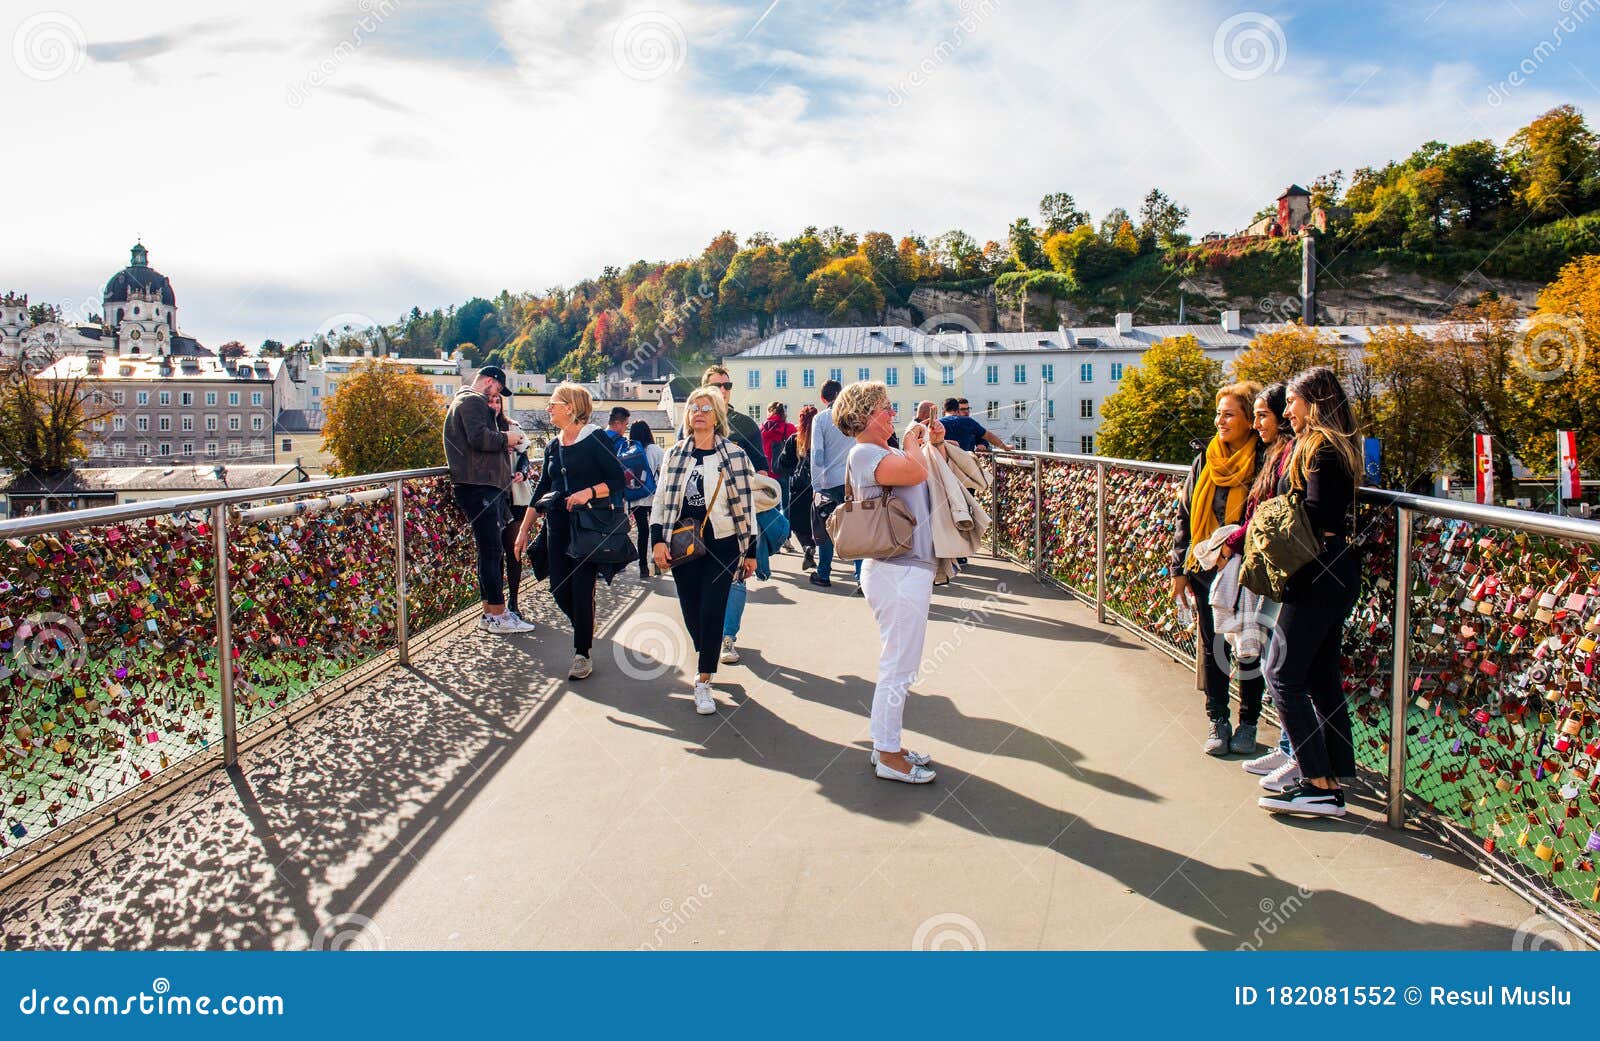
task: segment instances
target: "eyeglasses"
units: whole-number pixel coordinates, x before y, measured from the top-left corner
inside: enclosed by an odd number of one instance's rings
[[[708,403],[701,403],[699,404],[691,404],[687,407],[690,412],[707,413],[714,413],[715,407]]]
[[[958,409],[958,414],[963,416],[970,415],[971,410],[970,406],[964,406]]]
[[[725,390],[731,390],[733,385],[732,382],[715,382],[708,385]]]

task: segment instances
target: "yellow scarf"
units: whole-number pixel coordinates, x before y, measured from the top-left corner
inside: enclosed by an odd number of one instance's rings
[[[1256,474],[1257,438],[1249,437],[1244,446],[1228,455],[1219,437],[1214,437],[1207,446],[1204,462],[1195,484],[1190,504],[1190,543],[1185,566],[1189,571],[1197,568],[1193,550],[1217,530],[1219,523],[1213,510],[1215,492],[1218,487],[1228,488],[1224,519],[1226,523],[1235,523],[1242,519],[1248,492]]]

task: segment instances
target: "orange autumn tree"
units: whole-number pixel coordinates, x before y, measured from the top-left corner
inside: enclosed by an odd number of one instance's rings
[[[1344,355],[1331,334],[1321,330],[1294,324],[1281,329],[1258,334],[1233,362],[1234,379],[1252,380],[1264,386],[1280,382],[1286,383],[1300,373],[1317,366],[1329,366],[1343,376],[1347,368]]]
[[[1595,460],[1600,449],[1600,255],[1588,255],[1569,262],[1539,296],[1535,312],[1511,350],[1513,364],[1508,375],[1508,392],[1517,406],[1524,463],[1537,474],[1554,473],[1556,429],[1575,431],[1581,458]]]
[[[447,403],[424,378],[397,365],[371,360],[359,366],[343,379],[325,406],[326,417],[323,428],[324,449],[334,456],[333,473],[343,476],[444,465],[442,427]]]

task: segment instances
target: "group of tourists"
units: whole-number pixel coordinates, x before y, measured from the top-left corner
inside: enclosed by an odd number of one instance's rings
[[[1260,778],[1260,806],[1269,811],[1340,817],[1347,811],[1342,782],[1354,778],[1356,767],[1351,720],[1341,681],[1341,636],[1359,591],[1359,554],[1351,544],[1354,500],[1362,469],[1360,444],[1347,395],[1333,370],[1318,366],[1283,384],[1236,383],[1222,388],[1216,396],[1215,435],[1193,462],[1182,489],[1169,568],[1173,597],[1193,611],[1209,727],[1203,751],[1214,756],[1249,755],[1242,768]],[[1269,501],[1288,495],[1287,505],[1302,507],[1310,538],[1305,554],[1312,557],[1286,578],[1276,601],[1246,587],[1243,574],[1246,537],[1255,514]],[[1270,692],[1282,729],[1276,748],[1258,756],[1257,733],[1264,697]],[[1238,683],[1238,724],[1231,721],[1230,685]]]
[[[805,405],[792,425],[782,404],[772,404],[762,425],[729,406],[733,381],[724,367],[712,366],[685,400],[683,425],[670,449],[656,445],[648,427],[614,408],[604,429],[592,423],[593,399],[582,386],[564,382],[552,392],[547,409],[554,429],[535,478],[527,433],[505,407],[509,391],[503,369],[488,365],[453,398],[442,431],[456,502],[469,519],[478,557],[482,630],[500,635],[532,630],[516,609],[524,558],[537,578],[549,578],[554,599],[573,627],[574,655],[568,678],[579,681],[592,675],[596,581],[610,581],[636,561],[641,582],[670,573],[695,659],[692,701],[698,714],[718,712],[714,682],[719,666],[740,663],[737,641],[752,579],[770,578],[770,558],[798,543],[811,582],[828,588],[837,539],[880,630],[881,652],[871,711],[871,768],[883,779],[921,785],[935,779],[930,756],[901,747],[902,720],[909,690],[918,675],[934,585],[950,581],[980,545],[990,521],[979,501],[988,479],[970,455],[978,443],[1006,445],[971,418],[964,400],[950,399],[940,420],[933,402],[922,402],[903,432],[895,431],[896,414],[884,383],[824,384],[818,405]]]
[[[730,407],[732,379],[724,367],[712,366],[687,398],[677,441],[665,450],[621,407],[596,426],[591,396],[577,383],[557,386],[547,406],[555,431],[534,477],[527,434],[508,412],[506,374],[490,365],[456,395],[444,422],[444,439],[457,503],[468,517],[477,549],[483,630],[500,635],[527,631],[516,605],[523,560],[550,583],[554,599],[574,628],[573,681],[592,675],[596,584],[636,564],[641,582],[670,573],[695,659],[692,698],[697,713],[715,714],[717,668],[739,663],[738,637],[752,579],[769,579],[771,558],[798,543],[811,584],[829,589],[836,552],[853,562],[856,595],[864,596],[879,629],[881,651],[871,711],[872,767],[880,778],[918,784],[935,779],[930,757],[900,744],[905,703],[919,671],[933,587],[958,575],[991,523],[981,504],[988,480],[972,453],[1010,446],[972,417],[965,398],[921,402],[901,431],[885,383],[828,381],[792,424],[782,403],[769,405],[764,424]],[[1196,458],[1183,484],[1169,570],[1173,597],[1194,612],[1209,731],[1203,750],[1214,756],[1240,755],[1266,792],[1259,804],[1271,811],[1333,816],[1346,812],[1342,782],[1356,774],[1351,722],[1340,678],[1340,639],[1359,586],[1351,513],[1361,469],[1360,448],[1348,399],[1334,371],[1315,367],[1285,384],[1234,383],[1216,395],[1215,435]],[[1243,575],[1247,533],[1255,513],[1277,513],[1281,497],[1303,511],[1315,539],[1315,555],[1267,599]],[[1269,692],[1283,727],[1277,747],[1258,755],[1257,734],[1264,698]],[[1238,684],[1238,723],[1233,724],[1230,691]]]

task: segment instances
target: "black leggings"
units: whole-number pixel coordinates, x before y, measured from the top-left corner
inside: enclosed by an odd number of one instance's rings
[[[523,570],[523,565],[515,550],[515,541],[528,507],[511,504],[510,509],[513,520],[501,533],[506,581],[506,602],[509,608],[516,611],[518,592]]]
[[[588,657],[592,648],[595,620],[595,593],[598,565],[588,561],[580,561],[568,556],[566,550],[571,540],[571,519],[565,509],[557,508],[546,513],[546,522],[549,526],[548,545],[551,589],[558,605],[574,627],[574,652]]]
[[[651,564],[651,554],[649,526],[650,506],[635,506],[630,509],[636,529],[637,548],[639,557],[639,573],[641,578],[648,578]]]
[[[1188,574],[1195,599],[1197,637],[1205,652],[1206,710],[1209,719],[1215,720],[1229,718],[1229,689],[1231,667],[1236,666],[1240,671],[1240,698],[1239,721],[1241,726],[1257,725],[1262,706],[1265,681],[1258,659],[1235,659],[1232,647],[1215,633],[1214,620],[1208,600],[1214,572]],[[1225,671],[1218,660],[1219,650],[1231,666]]]
[[[700,560],[682,564],[673,569],[680,607],[698,658],[698,674],[716,674],[728,598],[733,578],[739,566],[738,539],[731,537],[706,540],[709,554]]]
[[[1330,544],[1321,556],[1304,566],[1305,575],[1297,573],[1286,590],[1268,657],[1266,673],[1283,726],[1290,739],[1302,773],[1306,778],[1355,777],[1356,767],[1351,719],[1341,680],[1341,645],[1345,620],[1353,608],[1359,592],[1360,570],[1358,552],[1340,540]]]

